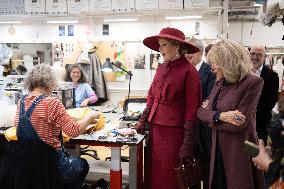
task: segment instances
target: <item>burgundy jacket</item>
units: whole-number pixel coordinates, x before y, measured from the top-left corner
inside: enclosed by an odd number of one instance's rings
[[[173,126],[182,126],[186,121],[190,121],[197,122],[197,109],[201,101],[201,88],[198,73],[194,66],[187,61],[183,56],[171,62],[165,63],[159,66],[155,76],[148,93],[147,100],[147,104],[151,109],[148,119],[148,122],[162,125]]]
[[[244,140],[248,140],[257,143],[256,124],[256,108],[263,85],[263,79],[253,75],[247,75],[242,81],[235,84],[226,85],[222,85],[223,80],[216,82],[208,98],[209,102],[208,109],[200,107],[198,110],[198,118],[203,121],[207,122],[212,129],[212,147],[211,152],[209,189],[211,187],[214,170],[214,166],[215,158],[217,133],[218,131],[218,139],[223,161],[227,183],[227,189],[260,189],[264,188],[264,182],[262,173],[256,169],[254,165],[251,162],[250,158],[242,149]],[[217,109],[220,113],[228,111],[238,110],[244,114],[246,118],[246,120],[244,124],[240,126],[236,126],[228,123],[222,122],[218,124],[213,124],[213,117],[217,111],[212,111],[212,103],[215,97],[219,93],[217,104]]]

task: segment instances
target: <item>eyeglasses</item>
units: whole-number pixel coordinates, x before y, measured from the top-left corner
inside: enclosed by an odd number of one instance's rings
[[[261,53],[257,53],[251,52],[250,54],[251,56],[255,56],[259,58],[263,56],[265,54]]]

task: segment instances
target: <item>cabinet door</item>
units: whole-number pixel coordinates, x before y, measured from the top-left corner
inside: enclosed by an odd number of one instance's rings
[[[41,14],[45,14],[45,1],[43,0],[25,0],[25,13],[28,14],[34,14],[36,15]]]
[[[119,12],[134,11],[135,9],[135,5],[134,0],[112,0],[112,10],[115,12]]]
[[[209,7],[209,0],[184,0],[184,5],[185,9],[189,8],[200,7]]]
[[[89,1],[90,3],[90,12],[94,13],[99,12],[103,12],[101,11],[106,12],[106,11],[109,12],[107,11],[111,12],[112,11],[111,4],[111,0],[91,0]]]
[[[65,0],[46,0],[46,8],[47,14],[55,15],[66,14],[67,14],[67,1]]]
[[[24,0],[0,0],[0,15],[23,15],[25,13],[24,6]]]
[[[68,14],[76,14],[85,13],[89,12],[89,0],[67,0]]]
[[[146,0],[148,1],[142,0],[136,0],[136,10],[151,10],[151,9],[155,10],[156,8],[156,11],[159,7],[159,0]]]
[[[162,9],[183,9],[183,0],[159,0],[159,8]]]

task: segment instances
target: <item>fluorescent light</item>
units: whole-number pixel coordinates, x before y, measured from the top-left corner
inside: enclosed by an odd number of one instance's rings
[[[46,21],[46,23],[51,24],[74,24],[78,23],[78,20],[70,20],[68,21],[69,20],[62,21],[64,20],[58,21],[60,20],[56,21],[58,20],[55,20],[51,21]]]
[[[0,24],[20,24],[23,22],[19,21],[0,21]]]
[[[166,16],[165,19],[168,20],[175,20],[190,19],[199,19],[203,17],[201,16]]]
[[[105,19],[104,22],[131,22],[136,21],[139,19],[137,18],[130,18],[128,19]]]
[[[254,7],[262,7],[264,5],[256,3],[255,2]]]
[[[109,68],[103,68],[102,71],[105,72],[113,72],[113,69]]]

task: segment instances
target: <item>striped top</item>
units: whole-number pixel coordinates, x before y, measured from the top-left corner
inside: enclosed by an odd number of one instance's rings
[[[31,116],[31,122],[37,133],[41,139],[41,140],[50,145],[56,149],[60,149],[61,144],[59,139],[60,131],[61,130],[67,135],[71,137],[77,137],[79,134],[79,124],[68,115],[62,103],[57,98],[48,96],[41,101],[35,108]],[[25,112],[29,108],[37,96],[31,96],[26,98],[25,103]],[[19,102],[17,109],[16,116],[14,121],[14,125],[18,127],[20,104]]]

